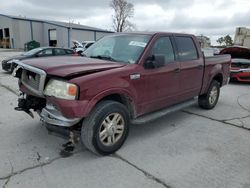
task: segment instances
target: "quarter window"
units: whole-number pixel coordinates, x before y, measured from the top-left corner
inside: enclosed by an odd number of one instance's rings
[[[169,37],[162,37],[158,39],[157,40],[154,45],[151,52],[151,55],[160,55],[165,57],[165,63],[172,62],[175,60],[174,50],[173,49],[171,41]]]
[[[198,57],[197,50],[193,41],[191,37],[176,37],[176,42],[178,50],[178,55],[180,60],[193,60],[198,59]]]

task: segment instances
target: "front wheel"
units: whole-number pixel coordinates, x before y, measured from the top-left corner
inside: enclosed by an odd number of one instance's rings
[[[207,93],[203,95],[199,96],[198,102],[200,107],[206,109],[211,109],[215,107],[218,101],[220,93],[220,86],[219,82],[218,82],[215,80],[214,79],[211,83]]]
[[[122,104],[118,102],[112,101],[103,101],[98,104],[88,117],[83,121],[81,133],[81,137],[82,141],[86,148],[93,152],[98,154],[105,155],[111,154],[118,150],[122,146],[126,139],[129,131],[129,116],[126,107]]]

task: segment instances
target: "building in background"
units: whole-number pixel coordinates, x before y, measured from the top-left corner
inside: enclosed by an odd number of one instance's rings
[[[35,19],[28,19],[30,18],[12,16],[0,14],[0,47],[9,48],[24,48],[24,44],[30,41],[34,40],[40,43],[41,46],[72,47],[72,40],[78,40],[79,42],[88,41],[95,41],[104,36],[113,32],[97,28],[91,27],[86,26],[78,24],[62,22],[55,21],[51,21]]]
[[[245,27],[240,27],[236,28],[236,30],[234,40],[234,45],[242,46],[250,48],[250,29],[249,29]]]
[[[201,48],[206,48],[211,46],[211,43],[210,38],[203,35],[199,35],[201,36],[196,36],[201,46]]]

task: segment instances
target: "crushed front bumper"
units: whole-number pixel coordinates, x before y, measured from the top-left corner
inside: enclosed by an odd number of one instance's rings
[[[80,122],[81,120],[81,118],[67,118],[62,115],[61,112],[56,109],[53,105],[47,104],[45,108],[43,108],[42,112],[40,114],[41,120],[49,124],[59,126],[66,127],[70,127]]]

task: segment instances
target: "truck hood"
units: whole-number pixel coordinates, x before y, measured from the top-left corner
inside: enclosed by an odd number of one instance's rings
[[[109,61],[90,58],[85,57],[73,56],[62,56],[58,57],[53,57],[41,58],[24,60],[23,63],[27,64],[34,67],[44,70],[47,74],[62,77],[69,77],[96,72],[112,69],[121,67],[125,66],[125,64]]]

